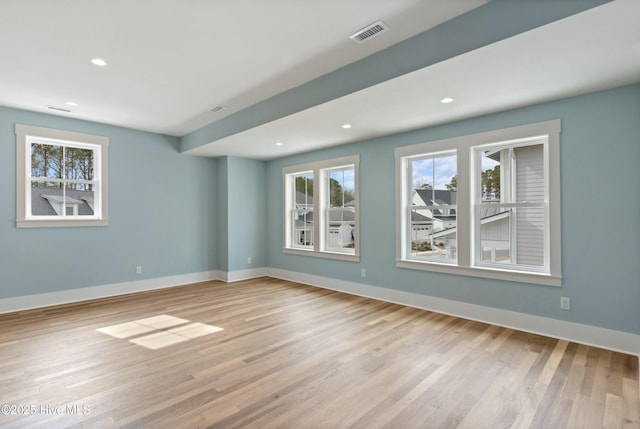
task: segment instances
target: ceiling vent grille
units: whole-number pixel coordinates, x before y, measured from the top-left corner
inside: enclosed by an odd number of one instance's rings
[[[361,29],[349,37],[359,43],[362,43],[367,40],[390,29],[386,24],[381,21],[379,21]]]
[[[45,106],[49,109],[62,112],[69,113],[72,111],[70,110],[65,108],[54,106],[49,106]]]
[[[210,109],[211,112],[216,113],[220,112],[220,111],[224,110],[225,107],[221,105],[216,105]]]

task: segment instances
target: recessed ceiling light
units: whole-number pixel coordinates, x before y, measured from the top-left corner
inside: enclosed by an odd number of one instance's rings
[[[350,124],[343,124],[342,127],[344,129],[348,129],[352,127]]]
[[[99,58],[93,58],[92,60],[91,58],[91,63],[97,66],[105,66],[108,64],[103,59]]]
[[[440,102],[444,104],[446,104],[450,103],[454,101],[454,99],[450,97],[446,97],[440,100]]]
[[[275,146],[282,146],[285,144],[281,142],[277,142],[276,141]]]
[[[76,102],[71,101],[67,101],[65,104],[69,106],[70,106],[74,107],[78,105]]]

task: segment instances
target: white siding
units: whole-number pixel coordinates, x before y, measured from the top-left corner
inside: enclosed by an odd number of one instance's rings
[[[540,266],[544,264],[544,208],[518,208],[516,212],[516,258],[518,264],[523,264]],[[514,148],[516,163],[516,202],[544,202],[544,176],[543,145],[536,145]]]

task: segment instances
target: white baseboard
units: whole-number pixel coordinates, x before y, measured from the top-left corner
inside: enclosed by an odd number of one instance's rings
[[[246,270],[229,272],[211,271],[90,287],[0,299],[0,314],[139,292],[160,289],[213,280],[232,282],[267,276],[278,278],[351,294],[422,309],[505,327],[625,353],[640,356],[640,335],[500,309],[397,290],[274,268],[257,268]]]
[[[527,314],[413,293],[368,285],[274,268],[270,268],[266,270],[268,276],[361,296],[450,315],[546,336],[633,355],[640,357],[640,335]]]
[[[219,271],[219,279],[225,282],[233,282],[261,277],[266,276],[268,269],[266,268],[256,268],[252,269],[228,272]]]
[[[0,314],[24,310],[77,302],[132,293],[166,288],[219,279],[220,275],[219,270],[203,272],[142,280],[68,290],[0,299]]]
[[[256,268],[247,270],[228,272],[218,270],[142,280],[66,290],[0,299],[0,314],[45,307],[115,296],[139,292],[173,287],[206,281],[219,280],[226,282],[233,282],[265,276],[268,268]]]

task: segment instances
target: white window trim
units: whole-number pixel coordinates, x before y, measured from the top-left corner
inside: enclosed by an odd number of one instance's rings
[[[431,262],[439,264],[452,265],[456,266],[457,260],[449,259],[445,260],[435,257],[434,258],[414,256],[409,252],[405,253],[407,251],[410,239],[408,235],[402,237],[406,240],[403,248],[403,260],[410,261],[414,261],[419,263],[426,262]],[[430,152],[426,154],[422,153],[414,157],[405,157],[406,165],[405,164],[406,173],[409,173],[412,169],[408,167],[409,160],[434,158],[453,155],[457,156],[456,150],[449,150],[447,151],[442,151]],[[411,209],[418,209],[422,207],[429,209],[433,207],[428,205],[424,206],[409,206],[408,200],[403,200],[407,211],[403,213],[405,225],[409,227],[408,223],[411,216]],[[450,204],[446,207],[456,210],[456,223],[457,225],[458,214],[458,204]],[[406,184],[411,183],[407,174],[404,178],[405,182],[402,183]],[[405,198],[411,198],[406,193]],[[405,234],[407,230],[405,229]]]
[[[395,152],[396,170],[396,267],[486,278],[554,286],[561,286],[562,277],[561,272],[560,155],[560,144],[561,120],[548,121],[470,135],[396,148]],[[479,266],[473,264],[473,228],[471,224],[471,175],[474,170],[472,148],[482,145],[521,139],[536,136],[548,136],[548,171],[549,207],[549,273],[524,272],[513,269]],[[405,234],[407,221],[404,211],[407,204],[407,196],[404,191],[407,181],[405,163],[408,158],[424,154],[450,151],[457,150],[458,173],[458,182],[468,186],[458,186],[457,209],[457,265],[432,261],[421,261],[411,260],[406,256],[407,243]]]
[[[343,157],[287,167],[283,168],[284,221],[283,248],[283,253],[295,255],[309,256],[355,262],[360,262],[359,180],[359,155]],[[357,231],[354,241],[354,253],[326,250],[326,237],[325,224],[326,216],[323,201],[325,199],[323,183],[326,179],[324,171],[350,165],[354,165],[355,197],[355,222]],[[292,202],[290,197],[293,184],[287,178],[291,175],[313,171],[314,181],[314,193],[313,197],[314,215],[314,244],[313,249],[296,248],[291,246],[292,238],[291,224]]]
[[[15,124],[16,140],[16,160],[17,188],[16,227],[21,228],[44,227],[71,227],[108,226],[108,145],[110,140],[106,137],[20,124]],[[32,137],[80,146],[86,144],[99,146],[98,160],[95,164],[96,183],[99,188],[99,200],[94,201],[95,206],[99,206],[98,212],[93,216],[83,216],[79,218],[71,218],[64,216],[28,216],[29,211],[27,206],[30,202],[30,184],[31,161],[29,144]]]

